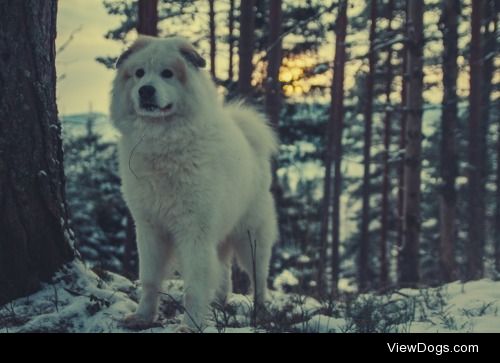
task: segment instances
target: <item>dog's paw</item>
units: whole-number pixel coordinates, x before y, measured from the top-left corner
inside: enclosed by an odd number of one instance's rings
[[[177,326],[174,331],[176,333],[196,333],[196,330],[193,329],[187,325],[183,324],[181,324]]]
[[[143,330],[161,326],[160,322],[155,322],[154,319],[146,318],[141,315],[135,313],[127,316],[122,319],[119,324],[121,327],[132,330]]]

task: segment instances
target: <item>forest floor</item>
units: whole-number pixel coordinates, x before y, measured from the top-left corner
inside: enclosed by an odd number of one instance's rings
[[[482,280],[465,283],[456,282],[436,288],[416,289],[403,289],[384,294],[345,295],[341,300],[320,302],[310,297],[271,291],[269,303],[265,312],[260,312],[255,319],[251,297],[233,294],[225,307],[213,307],[206,332],[453,332],[500,332],[500,281]],[[128,332],[120,326],[120,319],[134,310],[137,304],[138,294],[137,284],[121,276],[101,270],[90,270],[80,262],[75,262],[56,275],[52,284],[45,284],[41,290],[27,297],[21,298],[0,307],[0,332]],[[182,320],[182,280],[169,280],[164,283],[158,324],[143,332],[174,332]]]

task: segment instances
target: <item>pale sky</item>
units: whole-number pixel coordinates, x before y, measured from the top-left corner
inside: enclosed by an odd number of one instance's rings
[[[57,69],[60,80],[58,84],[58,105],[60,114],[64,115],[88,112],[91,104],[94,112],[108,113],[110,88],[114,73],[95,61],[97,56],[118,55],[123,49],[119,42],[105,39],[104,35],[109,30],[117,26],[120,22],[119,17],[107,15],[101,0],[59,0],[57,47],[61,46],[75,30],[81,28],[76,34],[68,46],[57,58]],[[216,29],[218,36],[225,35],[228,31],[224,24],[227,11],[225,2],[217,2],[216,7],[220,22]],[[227,52],[226,45],[219,44],[218,50],[217,65],[218,74],[224,76],[227,72]],[[327,40],[319,58],[320,62],[333,59],[333,34],[328,34]],[[201,54],[208,55],[208,41],[204,38],[199,45]],[[348,80],[353,79],[351,72],[355,67],[348,67],[348,76],[347,87],[351,86]],[[237,70],[237,51],[235,57],[235,67]],[[207,20],[200,16],[201,21]]]
[[[57,92],[59,112],[61,115],[88,112],[91,103],[95,112],[108,113],[110,86],[114,73],[95,61],[96,56],[117,55],[121,52],[121,46],[119,42],[105,39],[104,34],[109,30],[119,24],[119,18],[107,14],[102,4],[102,0],[59,0],[58,21],[58,34],[56,42],[58,47],[67,40],[72,32],[82,26],[81,30],[75,35],[74,39],[62,53],[58,54],[56,65],[59,78],[64,74],[65,78],[58,82]]]
[[[66,49],[57,56],[57,69],[59,78],[57,91],[59,112],[63,115],[88,112],[91,106],[93,111],[108,114],[110,89],[114,73],[95,61],[97,56],[117,56],[123,50],[121,42],[105,39],[103,35],[120,23],[120,17],[107,15],[101,0],[59,0],[58,25],[58,36],[56,42],[58,47],[66,41],[73,31],[81,27]],[[349,55],[354,58],[367,52],[368,31],[348,33],[348,42],[357,45],[349,48]],[[316,61],[333,61],[333,49],[334,37],[332,32],[328,32],[327,37]],[[355,76],[363,62],[359,60],[347,62],[345,88],[353,88]],[[217,36],[223,35],[228,31],[224,24],[227,11],[225,2],[216,2],[216,9],[218,17]],[[226,45],[218,44],[217,73],[223,78],[227,71],[227,52]],[[425,100],[440,103],[442,95],[440,87],[434,87],[424,92]],[[441,76],[440,68],[430,67],[425,70],[427,82],[434,81],[440,82]],[[468,74],[466,69],[459,76],[459,93],[465,97],[468,87]],[[434,44],[426,44],[425,52],[427,57],[440,51],[441,44],[434,42]],[[349,8],[349,17],[353,18],[359,15],[363,2],[359,1],[356,6]],[[425,22],[437,26],[438,15],[426,11]],[[200,45],[200,52],[206,56],[208,52],[208,45],[205,38]],[[329,84],[325,77],[331,78],[331,71],[319,78],[320,83]],[[461,39],[461,48],[471,39],[467,36]],[[208,26],[206,19],[198,14],[201,24]],[[208,29],[198,26],[200,34],[208,33]],[[324,21],[335,21],[333,15],[325,17]],[[466,65],[467,61],[460,56],[459,61],[460,65]],[[188,27],[181,23],[181,31],[187,32]],[[292,37],[287,37],[284,42],[293,41]],[[463,22],[461,27],[467,27],[469,23]],[[466,7],[464,12],[468,13],[470,9]],[[238,66],[236,57],[234,66]],[[500,71],[495,76],[500,78]],[[172,29],[170,22],[168,27]]]

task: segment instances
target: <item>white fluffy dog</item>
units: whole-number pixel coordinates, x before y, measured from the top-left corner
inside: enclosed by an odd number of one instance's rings
[[[217,298],[223,301],[231,289],[231,263],[233,256],[250,276],[258,304],[262,304],[266,296],[266,282],[272,246],[277,238],[277,222],[273,197],[269,190],[271,181],[270,158],[277,148],[277,142],[271,129],[261,115],[250,108],[239,104],[223,105],[213,83],[203,69],[205,62],[187,40],[178,37],[164,38],[141,37],[118,59],[116,79],[113,84],[111,114],[114,125],[122,134],[119,144],[120,166],[123,194],[135,220],[140,264],[140,279],[142,286],[142,294],[137,311],[123,321],[126,326],[138,328],[151,325],[157,314],[160,285],[173,258],[178,262],[184,281],[185,304],[184,325],[193,330],[203,327],[210,302]]]

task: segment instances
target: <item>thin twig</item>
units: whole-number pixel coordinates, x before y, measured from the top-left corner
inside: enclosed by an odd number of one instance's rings
[[[75,35],[83,29],[83,25],[80,25],[79,27],[72,31],[67,40],[57,49],[56,54],[58,54],[58,55],[64,51],[74,39]]]
[[[197,330],[201,333],[203,333],[203,329],[197,324],[195,320],[186,308],[180,303],[171,295],[165,292],[159,291],[158,292],[160,295],[164,295],[170,298],[174,303],[178,309],[182,311],[187,315],[194,325]]]

